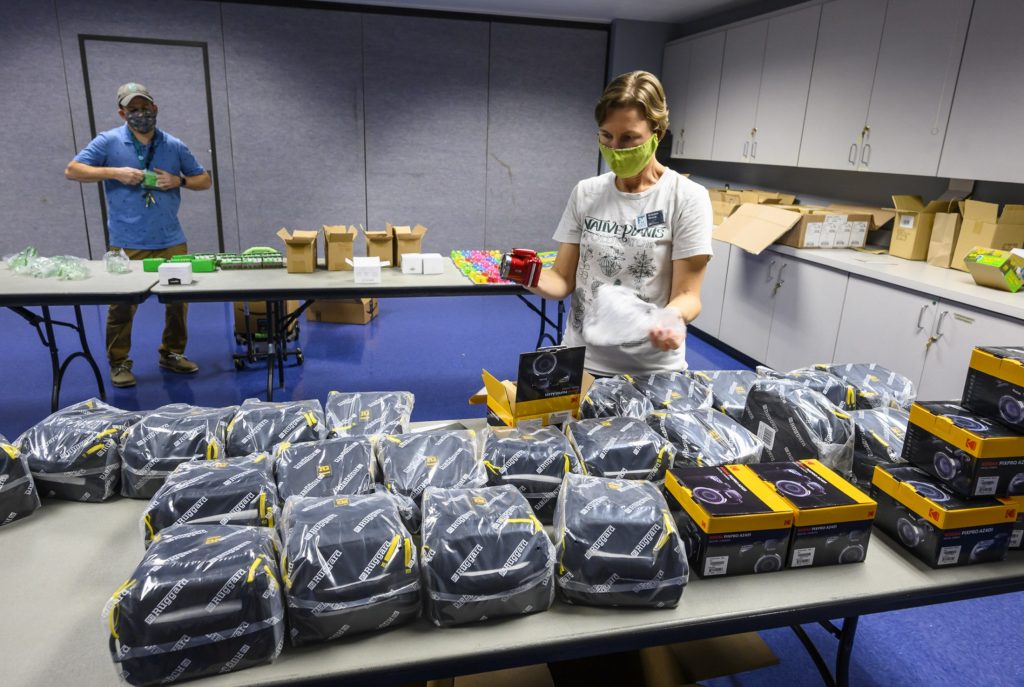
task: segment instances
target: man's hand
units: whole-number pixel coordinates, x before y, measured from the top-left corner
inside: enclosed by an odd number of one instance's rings
[[[157,187],[159,190],[166,191],[172,190],[181,186],[181,178],[158,168],[153,169],[157,175]]]
[[[122,167],[112,169],[112,175],[113,179],[123,184],[130,186],[138,185],[143,182],[144,175],[142,170],[130,167]]]

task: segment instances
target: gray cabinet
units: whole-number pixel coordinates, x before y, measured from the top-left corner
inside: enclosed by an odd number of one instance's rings
[[[681,150],[683,146],[684,124],[686,117],[686,111],[691,50],[691,42],[681,41],[667,44],[663,53],[662,84],[665,91],[669,113],[669,127],[672,137],[670,156],[674,158],[681,157]]]
[[[938,176],[1006,181],[1024,183],[1024,138],[1020,130],[1020,113],[1024,112],[1024,44],[1021,38],[1021,27],[1024,23],[1024,4],[1018,0],[982,0],[975,3],[961,64],[938,172]]]
[[[695,324],[696,328],[714,337],[719,336],[724,303],[725,289],[730,258],[730,244],[719,241],[712,240],[714,256],[708,264],[701,292],[702,310]]]
[[[735,349],[759,361],[766,359],[775,303],[775,286],[779,269],[784,259],[771,251],[755,256],[733,246],[731,250],[724,293],[719,339]]]
[[[668,95],[670,108],[681,100],[678,92],[685,84],[685,92],[681,99],[685,104],[681,116],[670,114],[673,137],[673,157],[695,159],[710,159],[714,141],[725,36],[725,32],[717,32],[671,44],[666,48],[663,72],[667,81],[677,90],[676,94]]]
[[[766,37],[768,30],[768,21],[761,21],[729,29],[726,33],[723,63],[712,154],[712,159],[719,161],[744,162],[751,160],[752,137],[756,120]]]

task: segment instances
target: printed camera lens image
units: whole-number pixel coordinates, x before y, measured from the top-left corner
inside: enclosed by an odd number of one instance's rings
[[[1011,424],[1019,424],[1024,422],[1024,401],[1009,395],[1005,395],[1000,398],[999,403],[1000,416],[1007,422]]]
[[[956,426],[971,431],[978,432],[982,432],[988,429],[988,426],[984,423],[974,418],[960,415],[947,414],[942,416],[948,418]]]
[[[933,465],[937,475],[943,479],[948,480],[954,479],[960,472],[961,466],[960,462],[948,454],[940,451],[935,454],[933,460]]]
[[[913,487],[917,493],[924,497],[937,503],[947,502],[950,497],[947,493],[928,483],[908,480],[906,483]]]
[[[897,533],[902,543],[909,548],[915,548],[923,541],[924,534],[919,523],[906,517],[900,517],[897,522]]]

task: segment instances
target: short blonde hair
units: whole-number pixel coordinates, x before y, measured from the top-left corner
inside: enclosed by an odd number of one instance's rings
[[[597,104],[595,110],[595,118],[599,126],[603,123],[611,109],[637,107],[661,141],[669,128],[669,113],[663,88],[657,77],[647,71],[633,71],[618,76],[609,83]]]

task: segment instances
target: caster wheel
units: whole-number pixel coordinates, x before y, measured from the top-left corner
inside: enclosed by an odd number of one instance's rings
[[[236,358],[234,361],[234,366],[237,371],[242,371],[245,367],[245,362],[241,359]]]
[[[302,352],[297,350],[296,355],[296,364],[300,366],[303,365],[304,361],[304,357]]]

